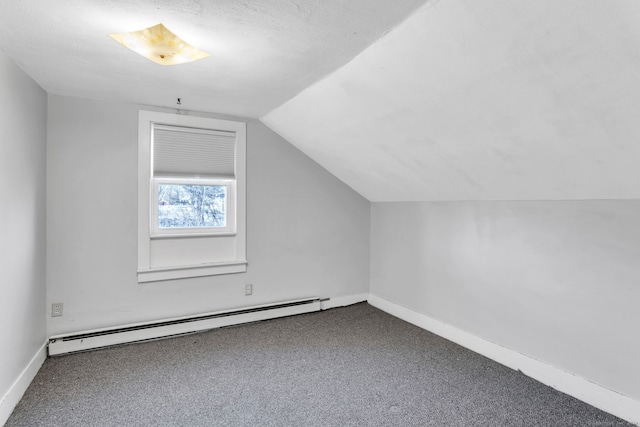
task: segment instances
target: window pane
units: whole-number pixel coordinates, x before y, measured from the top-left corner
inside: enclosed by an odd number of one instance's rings
[[[192,185],[158,184],[158,228],[188,228],[211,227],[226,227],[226,211],[227,187],[223,185]]]

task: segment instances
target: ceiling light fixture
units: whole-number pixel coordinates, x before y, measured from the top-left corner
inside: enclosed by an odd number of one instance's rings
[[[195,61],[211,55],[198,49],[181,39],[169,30],[161,23],[154,26],[138,31],[127,33],[113,34],[109,34],[109,36],[128,48],[158,64],[165,65],[175,65]]]

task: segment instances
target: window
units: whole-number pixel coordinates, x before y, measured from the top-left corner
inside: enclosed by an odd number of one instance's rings
[[[167,236],[186,234],[210,234],[235,233],[235,221],[233,196],[235,192],[232,188],[235,181],[230,180],[154,178],[152,228],[151,233],[152,237]]]
[[[232,132],[208,129],[182,127],[153,123],[151,137],[152,183],[151,238],[190,235],[235,234],[236,155],[236,133]]]
[[[140,282],[242,272],[246,271],[245,248],[245,123],[191,116],[141,111],[139,121],[139,183],[138,278]]]
[[[155,178],[153,188],[152,214],[151,225],[151,238],[191,235],[235,234],[235,215],[234,208],[235,182],[231,180],[199,179],[195,178],[189,179]]]

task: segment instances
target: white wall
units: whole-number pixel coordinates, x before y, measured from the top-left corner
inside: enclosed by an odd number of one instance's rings
[[[380,297],[608,388],[633,399],[640,400],[640,342],[638,338],[640,287],[640,201],[602,201],[511,202],[446,202],[372,203],[371,240],[371,294]]]
[[[0,298],[2,305],[0,312],[0,342],[2,346],[0,353],[0,399],[4,398],[45,342],[45,194],[46,110],[46,93],[0,50],[0,91],[2,98],[0,105],[0,199],[4,205],[0,212]],[[0,425],[3,421],[2,415],[14,407],[6,408],[3,400],[0,412]]]
[[[640,144],[636,143],[640,130],[640,80],[637,72],[640,62],[635,46],[640,45],[640,1],[585,2],[581,0],[497,1],[450,0],[428,2],[344,66],[309,87],[262,118],[266,124],[371,201],[541,200],[640,199]]]
[[[48,331],[50,335],[166,318],[309,296],[334,297],[367,293],[369,278],[369,202],[360,196],[258,121],[249,119],[247,135],[247,255],[249,263],[247,273],[141,284],[136,280],[137,234],[137,123],[139,106],[49,95],[48,105],[47,234],[47,301],[64,303],[64,317],[48,318]],[[244,296],[244,283],[254,284],[254,296]]]

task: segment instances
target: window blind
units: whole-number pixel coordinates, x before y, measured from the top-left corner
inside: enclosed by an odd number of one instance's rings
[[[153,124],[153,177],[173,176],[235,177],[236,132],[191,128]]]

